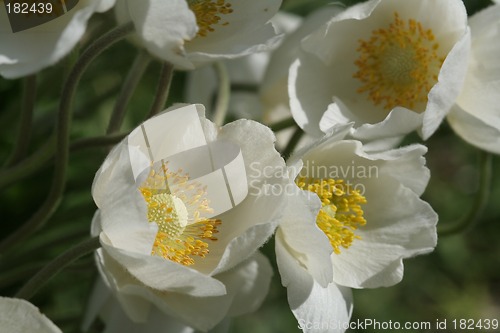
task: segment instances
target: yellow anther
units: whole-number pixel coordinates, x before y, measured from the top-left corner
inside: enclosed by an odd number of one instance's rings
[[[230,14],[233,12],[232,5],[224,0],[188,0],[189,5],[190,9],[194,12],[199,30],[197,35],[203,37],[207,36],[211,32],[215,30],[214,26],[218,25],[225,26],[229,24],[227,21],[222,21],[221,16]]]
[[[213,234],[218,232],[216,227],[223,222],[216,219],[202,218],[200,213],[209,211],[207,199],[203,198],[204,191],[200,191],[200,185],[192,182],[188,186],[189,177],[178,172],[172,172],[164,165],[161,171],[157,172],[152,167],[148,176],[139,189],[142,194],[147,205],[147,217],[149,222],[158,224],[158,231],[152,249],[152,255],[156,255],[183,265],[193,265],[195,261],[193,256],[204,258],[209,252],[207,241],[217,241]],[[176,185],[176,193],[170,192],[169,182]],[[188,200],[194,190],[197,200]]]
[[[371,37],[367,40],[359,40],[359,58],[354,62],[358,70],[353,76],[363,84],[357,89],[357,93],[366,93],[369,99],[376,105],[382,105],[387,111],[397,106],[402,106],[418,112],[424,111],[430,89],[437,81],[438,74],[445,58],[438,56],[439,44],[434,42],[435,37],[431,29],[424,29],[421,23],[413,19],[409,19],[407,24],[401,19],[398,13],[394,13],[394,21],[386,28],[381,28],[373,31]]]
[[[366,203],[366,198],[342,180],[328,179],[315,179],[300,177],[296,180],[297,185],[301,188],[317,194],[322,203],[322,208],[318,214],[316,220],[318,226],[327,236],[336,254],[341,254],[340,247],[346,249],[350,247],[355,239],[360,239],[362,238],[354,233],[358,228],[365,225],[366,221],[363,216],[363,212],[361,205]]]

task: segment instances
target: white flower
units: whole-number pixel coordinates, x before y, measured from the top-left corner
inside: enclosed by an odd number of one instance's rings
[[[358,140],[342,140],[350,129],[346,126],[296,154],[290,161],[291,177],[302,191],[302,199],[291,195],[283,221],[278,229],[276,237],[276,249],[277,261],[283,283],[287,288],[289,303],[298,321],[317,324],[339,322],[338,329],[305,329],[304,332],[343,332],[351,314],[352,304],[349,288],[370,288],[395,285],[403,278],[403,259],[432,251],[437,241],[436,229],[437,215],[428,204],[420,199],[429,179],[429,171],[425,166],[423,155],[427,149],[420,144],[378,153],[366,153]]]
[[[268,176],[263,171],[266,167],[275,168],[284,167],[284,161],[273,147],[274,137],[269,128],[252,121],[240,120],[218,128],[204,117],[202,105],[190,105],[169,111],[149,120],[135,130],[111,152],[96,175],[92,193],[99,210],[93,222],[93,234],[99,234],[103,248],[98,253],[98,263],[103,277],[117,293],[117,297],[132,321],[141,322],[146,320],[152,304],[165,313],[197,329],[206,330],[214,326],[229,313],[240,311],[242,304],[235,295],[239,290],[233,288],[225,277],[228,271],[248,259],[273,233],[281,216],[283,196],[265,195],[284,180]],[[268,289],[263,283],[251,297],[260,300]],[[252,304],[251,298],[244,304]]]
[[[224,60],[223,63],[226,67],[232,88],[229,105],[229,110],[234,117],[238,118],[242,118],[258,120],[262,119],[262,111],[263,107],[258,94],[257,90],[262,82],[272,51],[251,54],[241,58]],[[208,113],[214,110],[209,106],[213,105],[218,85],[218,79],[213,66],[204,66],[189,73],[186,86],[186,98],[189,102],[204,104]],[[300,23],[300,17],[295,15],[284,12],[279,12],[270,20],[279,34],[286,34],[297,28]]]
[[[65,14],[45,23],[26,30],[13,33],[6,12],[5,6],[0,6],[0,75],[6,78],[17,78],[35,73],[56,63],[69,53],[85,33],[87,22],[93,13],[106,11],[113,5],[115,0],[79,0],[77,5]]]
[[[489,7],[482,11],[473,15],[469,20],[472,38],[471,43],[471,52],[465,84],[456,104],[448,116],[449,123],[456,133],[469,143],[487,151],[500,154],[500,42],[500,4]]]
[[[83,326],[85,332],[98,314],[106,326],[105,333],[152,333],[157,332],[180,333],[193,333],[198,331],[155,308],[151,309],[147,322],[139,323],[131,321],[103,281],[98,279],[91,296]],[[265,256],[258,252],[236,267],[227,272],[221,274],[215,277],[227,286],[229,294],[233,295],[232,305],[225,319],[215,327],[210,330],[211,333],[220,332],[228,332],[227,328],[233,316],[238,316],[244,313],[255,311],[260,305],[267,293],[272,273],[272,268]]]
[[[62,331],[55,325],[32,304],[22,299],[0,297],[0,327],[2,332],[17,333],[35,332],[38,333],[62,333]]]
[[[151,53],[161,59],[171,62],[179,69],[193,69],[200,64],[223,58],[234,58],[265,50],[279,40],[269,20],[276,14],[281,4],[281,0],[256,0],[252,1],[238,0],[146,0],[142,1],[132,0],[120,0],[116,6],[117,20],[122,23],[132,20],[137,30],[140,42]]]
[[[354,122],[353,137],[362,140],[367,140],[404,135],[417,128],[424,139],[432,135],[455,102],[464,81],[470,41],[470,34],[467,24],[467,15],[462,0],[435,0],[371,0],[346,9],[303,41],[298,59],[291,65],[289,79],[290,106],[295,120],[307,132],[320,138],[331,126]]]

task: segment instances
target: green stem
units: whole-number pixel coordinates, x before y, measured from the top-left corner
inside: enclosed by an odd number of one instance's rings
[[[282,156],[286,159],[284,160],[288,159],[295,149],[300,140],[304,134],[303,130],[297,127],[293,134],[284,150],[283,149]]]
[[[438,231],[439,236],[447,236],[471,230],[478,222],[488,202],[491,189],[492,167],[492,154],[480,150],[479,163],[479,186],[478,190],[475,194],[475,199],[468,213],[464,218],[453,224],[444,224],[446,225],[439,224]]]
[[[230,82],[228,73],[226,67],[223,62],[219,61],[214,64],[214,67],[218,77],[219,82],[219,86],[213,119],[214,123],[219,126],[223,125],[225,120],[229,105],[230,95]]]
[[[56,150],[54,171],[54,175],[50,191],[45,201],[35,214],[17,230],[0,243],[0,253],[2,253],[43,226],[56,210],[62,198],[66,182],[67,167],[69,156],[69,135],[71,123],[71,109],[77,86],[80,79],[88,65],[99,55],[110,46],[132,33],[134,28],[132,22],[118,27],[110,31],[98,39],[84,51],[67,79],[62,92],[57,121],[56,126]]]
[[[143,76],[146,69],[151,59],[148,53],[140,50],[124,82],[112,113],[111,116],[106,133],[109,134],[117,132],[120,128],[125,117],[125,112],[131,98],[138,85],[139,82]]]
[[[295,120],[291,117],[277,122],[273,124],[269,125],[270,129],[274,132],[278,132],[285,129],[295,126],[296,124]]]
[[[17,165],[0,171],[0,188],[3,188],[16,182],[34,173],[46,164],[52,157],[55,151],[55,136],[52,136],[48,141],[35,152],[27,158]]]
[[[148,118],[152,117],[163,111],[169,95],[172,80],[174,71],[174,66],[167,62],[163,62],[162,66],[155,96]]]
[[[125,138],[129,133],[116,133],[108,135],[92,137],[76,140],[71,144],[70,149],[71,152],[77,151],[88,148],[107,146],[115,145]]]
[[[29,300],[38,290],[41,287],[64,268],[79,258],[96,250],[100,247],[99,237],[94,237],[83,242],[70,249],[59,256],[52,261],[35,274],[15,295],[16,298],[22,298]]]
[[[15,167],[0,171],[0,188],[5,187],[33,174],[49,163],[55,152],[55,138],[51,138],[35,153],[23,161],[23,163]],[[70,152],[75,152],[83,149],[115,145],[120,142],[123,138],[127,136],[127,133],[117,133],[109,135],[78,139],[70,144]]]
[[[32,75],[24,78],[23,89],[23,101],[22,103],[20,120],[15,148],[5,165],[8,167],[15,165],[26,153],[29,143],[31,135],[32,123],[36,97],[36,75]]]

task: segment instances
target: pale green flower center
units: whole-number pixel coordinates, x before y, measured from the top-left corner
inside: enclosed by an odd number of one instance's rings
[[[214,26],[218,25],[225,26],[229,24],[228,22],[223,20],[222,16],[230,14],[233,12],[232,5],[224,0],[188,0],[189,8],[194,12],[199,30],[197,36],[205,37],[211,32],[215,30]]]
[[[208,204],[208,200],[204,198],[207,191],[200,185],[189,181],[189,177],[181,172],[172,172],[163,164],[161,170],[158,172],[151,168],[149,175],[139,188],[147,204],[147,217],[149,222],[158,224],[158,230],[151,254],[185,265],[191,265],[195,263],[195,256],[203,258],[209,253],[209,242],[214,242],[218,239],[213,235],[218,233],[217,227],[222,223],[220,219],[202,218],[200,213],[213,211]],[[169,182],[176,185],[176,193],[170,192]]]
[[[316,179],[300,177],[295,181],[300,188],[317,194],[322,203],[322,208],[318,214],[316,220],[317,225],[325,234],[328,238],[335,254],[341,254],[341,248],[348,249],[352,244],[355,239],[361,239],[360,235],[355,235],[355,231],[366,224],[361,205],[366,204],[366,198],[342,180],[330,179]]]
[[[397,106],[402,106],[421,113],[428,99],[428,94],[433,85],[437,82],[439,71],[445,58],[438,56],[439,44],[435,42],[435,37],[431,29],[425,29],[420,22],[410,19],[407,24],[399,17],[398,13],[394,13],[394,20],[388,27],[373,30],[371,36],[368,40],[359,40],[359,58],[354,62],[359,70],[352,76],[362,82],[362,86],[358,88],[357,93],[367,93],[370,100],[376,105],[382,104],[387,111]]]

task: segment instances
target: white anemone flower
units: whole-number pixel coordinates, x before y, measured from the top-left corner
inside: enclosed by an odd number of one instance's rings
[[[447,118],[449,123],[456,133],[469,143],[482,149],[493,153],[500,154],[500,46],[500,5],[493,5],[474,15],[468,19],[472,37],[471,57],[469,61],[468,70],[463,90],[458,98],[457,103],[451,111]]]
[[[289,82],[290,106],[296,122],[309,134],[321,137],[332,126],[354,122],[352,137],[361,140],[369,140],[402,136],[416,129],[425,140],[433,134],[456,101],[463,84],[470,45],[470,32],[468,27],[466,10],[461,0],[445,0],[441,1],[427,0],[370,0],[347,9],[334,17],[325,25],[302,41],[298,58],[290,67]]]
[[[83,326],[83,331],[87,331],[95,317],[99,316],[105,324],[105,329],[102,333],[154,333],[158,332],[179,333],[194,333],[200,331],[162,312],[156,308],[152,309],[146,322],[138,323],[131,320],[124,311],[120,304],[103,281],[99,279],[96,284],[89,302],[87,311]],[[210,333],[229,332],[229,325],[232,317],[255,311],[261,304],[268,291],[272,274],[272,268],[267,258],[258,252],[245,261],[229,271],[215,277],[226,285],[229,293],[233,295],[232,304],[225,318],[213,328],[210,329]]]
[[[95,12],[104,12],[114,5],[115,0],[80,0],[75,6],[66,13],[52,20],[25,30],[14,32],[10,25],[5,6],[0,5],[0,75],[6,78],[12,79],[21,77],[35,73],[58,62],[74,48],[85,32],[88,20]],[[53,13],[57,12],[54,7]]]
[[[228,272],[248,259],[273,233],[281,216],[284,195],[266,195],[282,182],[281,178],[268,176],[263,169],[284,167],[284,162],[274,147],[274,136],[268,128],[254,121],[239,120],[219,128],[205,118],[203,105],[188,105],[165,112],[147,121],[136,129],[110,153],[97,173],[92,190],[93,197],[99,209],[93,221],[93,235],[100,235],[102,249],[98,251],[98,265],[102,276],[114,292],[126,312],[134,322],[145,322],[153,306],[191,327],[205,331],[213,327],[227,315],[236,312],[242,312],[261,300],[267,291],[266,278],[255,278],[258,287],[244,302],[236,295],[242,291],[233,285],[246,283],[242,277],[237,283],[238,271],[232,275]]]
[[[0,325],[2,332],[17,333],[35,332],[38,333],[63,333],[53,322],[40,312],[38,308],[26,300],[13,298],[0,297]]]
[[[431,252],[437,244],[436,224],[438,217],[429,204],[420,199],[430,177],[423,155],[427,150],[425,146],[415,145],[377,153],[364,151],[362,143],[354,140],[343,140],[350,128],[345,127],[331,134],[309,147],[303,149],[290,159],[290,173],[301,192],[301,197],[290,196],[284,219],[276,234],[276,249],[277,261],[283,284],[287,289],[290,307],[305,332],[344,332],[352,311],[351,288],[371,288],[391,286],[401,281],[403,274],[403,259]]]
[[[271,56],[274,50],[251,54],[240,58],[224,60],[222,61],[226,68],[232,89],[228,109],[231,116],[238,118],[261,120],[262,116],[263,106],[261,102],[257,91],[262,81]],[[207,113],[211,113],[218,86],[218,81],[217,74],[213,66],[203,66],[193,71],[189,72],[185,91],[187,100],[194,103],[203,104],[207,109]],[[299,26],[302,17],[284,12],[279,12],[270,20],[279,34],[289,34]]]
[[[132,20],[138,33],[138,42],[144,46],[150,53],[159,58],[172,63],[179,69],[191,70],[204,63],[220,59],[230,59],[266,50],[280,40],[269,20],[278,12],[282,0],[256,0],[252,1],[238,0],[146,0],[142,1],[132,0],[119,0],[116,6],[116,13],[118,21],[122,23]]]

